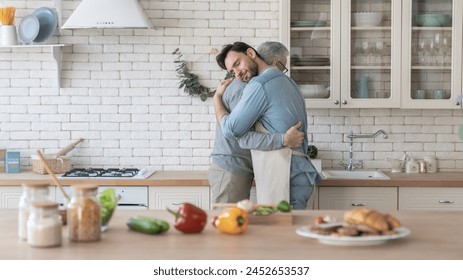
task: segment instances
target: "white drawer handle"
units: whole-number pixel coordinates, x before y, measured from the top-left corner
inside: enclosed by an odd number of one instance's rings
[[[455,201],[443,200],[439,200],[439,203],[442,204],[453,204],[454,202]]]
[[[360,207],[362,207],[367,206],[365,204],[361,203],[352,203],[351,206]]]

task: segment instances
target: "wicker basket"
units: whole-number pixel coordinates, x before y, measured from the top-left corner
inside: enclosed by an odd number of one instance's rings
[[[69,156],[62,156],[57,158],[53,156],[45,155],[44,156],[46,161],[52,172],[55,173],[59,174],[60,173],[64,173],[70,171],[71,167],[71,157]],[[35,155],[31,155],[31,161],[33,169],[33,172],[39,174],[46,174],[49,172],[47,172],[43,163],[39,157]]]

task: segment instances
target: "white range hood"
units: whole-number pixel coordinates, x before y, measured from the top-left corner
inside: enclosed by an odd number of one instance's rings
[[[62,27],[62,29],[74,29],[97,28],[150,28],[153,26],[146,16],[138,0],[83,0],[66,22]]]

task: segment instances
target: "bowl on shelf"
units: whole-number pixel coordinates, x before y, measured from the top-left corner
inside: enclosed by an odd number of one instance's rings
[[[416,14],[414,17],[414,21],[417,26],[432,27],[444,27],[451,26],[451,18],[449,15],[443,14],[430,13],[427,13],[423,14]]]
[[[304,98],[328,98],[329,96],[329,88],[327,88],[323,85],[319,84],[301,84],[300,83],[299,88]]]
[[[381,25],[383,14],[380,12],[356,12],[352,13],[352,25],[355,26],[377,26]]]

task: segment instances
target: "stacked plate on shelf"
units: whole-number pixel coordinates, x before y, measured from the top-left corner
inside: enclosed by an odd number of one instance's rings
[[[329,66],[330,64],[330,58],[328,57],[305,57],[301,58],[297,57],[296,58],[292,59],[293,65],[296,66]]]
[[[42,7],[37,9],[31,14],[23,18],[20,23],[18,29],[18,35],[22,42],[26,44],[39,43],[44,42],[50,38],[54,33],[57,27],[58,23],[58,19],[57,14],[55,10],[47,7]]]

